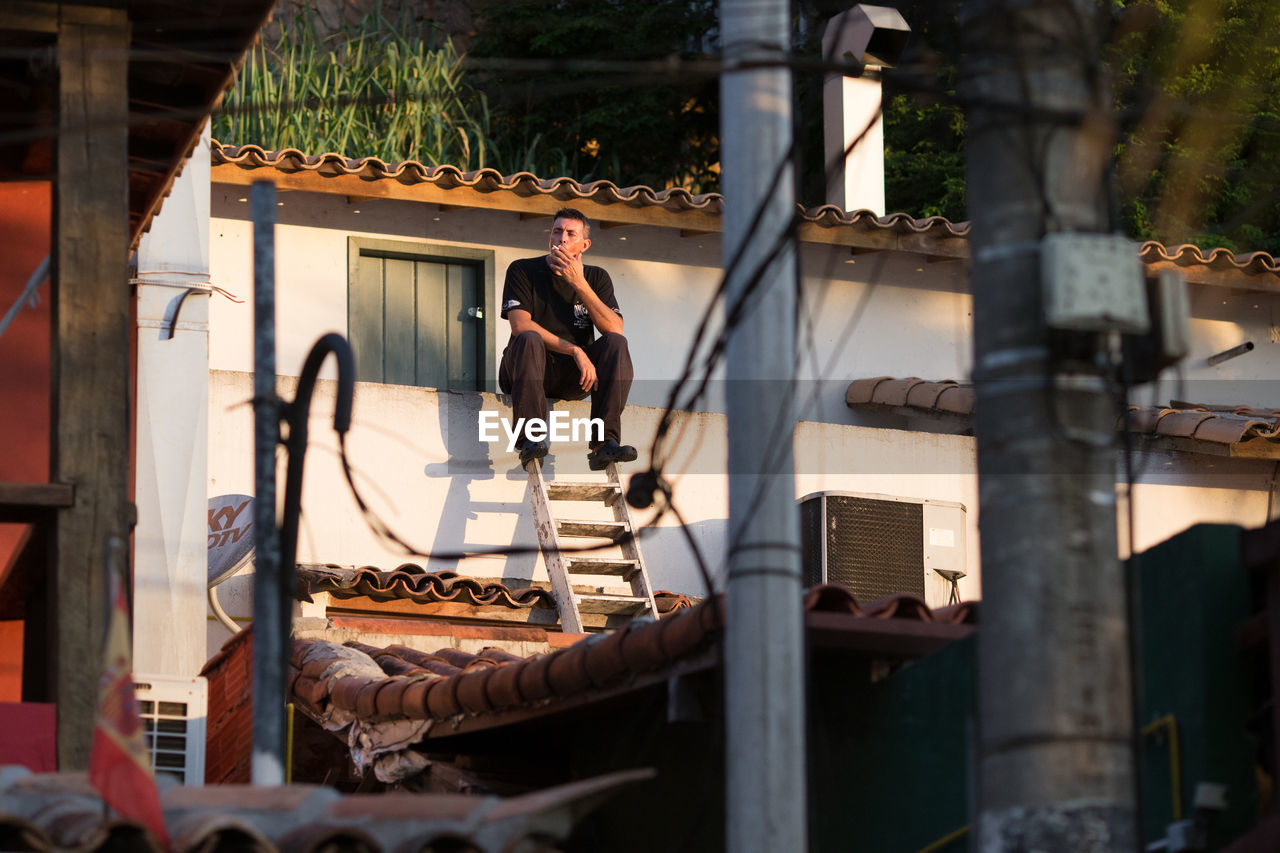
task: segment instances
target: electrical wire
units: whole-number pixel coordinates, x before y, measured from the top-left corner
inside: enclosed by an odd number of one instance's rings
[[[725,324],[703,360],[701,380],[680,406],[680,391],[690,382],[697,365],[697,355],[706,336],[715,307],[721,299],[763,220],[769,196],[786,174],[797,150],[792,142],[773,173],[762,203],[755,212],[739,247],[728,265],[699,325],[682,374],[674,385],[651,447],[650,460],[658,460],[651,468],[656,488],[664,493],[664,506],[643,528],[628,534],[635,539],[655,527],[668,508],[679,519],[709,595],[714,594],[713,578],[699,547],[685,528],[670,486],[660,475],[664,461],[662,441],[669,429],[676,409],[689,409],[705,394],[710,377],[725,350],[729,333],[746,314],[750,298],[769,267],[793,242],[799,221],[798,212],[794,212],[778,239],[748,278],[734,302],[727,308]],[[432,552],[417,548],[389,527],[366,502],[357,485],[345,444],[345,437],[340,436],[340,457],[345,478],[357,504],[370,527],[379,537],[395,544],[407,554],[420,557],[455,560],[484,556],[499,556],[540,552],[539,546],[508,546],[492,549],[450,552]],[[614,547],[616,543],[561,549],[567,552],[588,552]],[[849,151],[870,132],[874,120],[849,145]],[[775,432],[787,426],[775,424]]]
[[[684,369],[674,385],[651,448],[654,471],[660,475],[665,461],[664,443],[676,410],[688,410],[704,397],[711,374],[723,356],[726,339],[741,318],[765,268],[785,250],[785,241],[793,239],[797,222],[794,216],[779,242],[750,277],[740,299],[728,308],[725,325],[698,365],[697,354],[704,344],[715,306],[723,298],[729,279],[742,256],[741,251],[733,258],[698,327]],[[477,59],[468,57],[465,66],[478,69],[519,71],[614,72],[628,74],[660,74],[685,79],[721,74],[729,65],[716,60],[665,60],[645,62],[604,62],[593,60],[521,60]],[[954,96],[905,76],[898,81],[903,88],[927,90],[935,94],[945,94],[952,104],[983,107],[998,112],[1014,109],[1028,121],[1048,115],[1063,120],[1077,120],[1083,116],[1078,112],[1028,109],[1029,93],[1025,88],[1027,76],[1024,72],[1022,98],[1010,103],[999,99]],[[789,58],[733,65],[735,69],[784,67],[799,70],[847,73],[861,68],[849,63]],[[872,290],[868,288],[857,310],[841,336],[842,344],[856,327]],[[771,178],[775,188],[795,151],[794,144]],[[762,206],[753,217],[743,249],[760,225],[764,210]],[[809,355],[816,361],[811,318],[806,313],[807,337]],[[290,106],[303,108],[345,101],[332,97],[312,102],[308,100]],[[420,556],[430,556],[410,547],[392,533],[394,542]],[[1042,167],[1036,171],[1042,175],[1043,147],[1030,159]],[[847,148],[851,150],[870,131],[870,124]],[[799,297],[803,292],[802,276],[797,275],[796,289]],[[688,393],[696,371],[702,377]],[[459,552],[471,557],[482,552]],[[670,486],[664,492],[670,504]],[[373,104],[381,99],[363,99]],[[347,468],[349,481],[355,485]],[[778,459],[768,466],[774,468]]]
[[[716,306],[726,291],[732,275],[766,212],[769,197],[799,152],[793,142],[774,172],[763,200],[751,221],[748,232],[731,261],[700,323],[683,372],[672,392],[650,449],[651,475],[660,479],[666,460],[660,453],[661,443],[671,420],[680,388],[690,379],[695,357]],[[745,283],[737,301],[726,309],[725,323],[702,365],[702,378],[685,407],[701,399],[714,368],[724,353],[729,334],[742,320],[749,299],[774,261],[795,241],[800,218],[797,211]],[[762,469],[767,475],[776,475],[792,452],[790,443],[782,444],[782,433],[794,430],[794,413],[779,411],[770,434],[772,439],[766,444],[772,449]],[[828,172],[846,159],[855,147],[864,140],[880,119],[875,115],[828,166]],[[762,479],[742,517],[741,527],[748,525],[759,510],[767,493]],[[869,287],[861,304],[842,332],[842,341],[857,327],[873,288]],[[789,391],[794,395],[797,385],[797,371],[802,355],[798,347],[789,381]],[[802,305],[803,281],[798,260],[793,285],[797,294],[797,306]]]

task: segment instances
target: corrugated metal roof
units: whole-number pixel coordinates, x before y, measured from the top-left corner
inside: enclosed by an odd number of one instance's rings
[[[239,785],[167,788],[162,794],[166,825],[177,853],[219,850],[258,852],[334,853],[421,850],[464,850],[479,853],[550,853],[561,849],[578,816],[630,784],[653,777],[649,769],[623,771],[505,799],[492,796],[392,792],[374,795],[343,795],[331,788],[309,785],[270,787]],[[83,774],[32,774],[20,767],[0,767],[0,842],[6,850],[54,851],[59,850],[159,853],[161,846],[140,824],[107,816],[102,800]]]
[[[1131,431],[1148,437],[1189,440],[1177,448],[1189,450],[1217,448],[1257,441],[1266,443],[1280,453],[1280,409],[1263,409],[1244,406],[1208,406],[1174,400],[1169,406],[1129,406],[1129,427]],[[846,390],[846,403],[852,408],[886,409],[908,414],[913,413],[951,418],[972,416],[976,402],[974,387],[951,380],[929,381],[914,377],[898,378],[885,376],[854,380]],[[1116,428],[1125,427],[1122,418]]]
[[[657,189],[641,185],[621,188],[608,180],[582,183],[567,177],[543,179],[524,171],[505,176],[492,168],[465,172],[450,165],[428,166],[417,161],[387,163],[374,157],[350,158],[334,153],[309,155],[297,149],[268,151],[257,145],[230,146],[212,142],[213,166],[234,166],[246,170],[270,169],[289,175],[309,173],[322,177],[353,177],[371,184],[388,180],[404,186],[428,185],[445,190],[464,188],[484,193],[508,193],[517,198],[549,197],[567,204],[584,201],[630,208],[654,208],[674,215],[668,226],[681,227],[678,214],[696,212],[718,217],[723,213],[724,197],[715,193],[694,195],[681,188]],[[830,205],[801,209],[801,221],[819,229],[850,229],[863,233],[913,238],[900,246],[889,242],[876,248],[936,253],[950,257],[966,257],[970,223],[954,223],[942,217],[915,218],[902,212],[879,217],[870,211],[845,211]],[[1218,273],[1242,273],[1248,276],[1280,276],[1280,261],[1265,252],[1234,253],[1220,247],[1206,253],[1191,245],[1167,246],[1153,240],[1140,245],[1138,254],[1146,264],[1158,267],[1171,265],[1186,270],[1203,269]],[[1280,282],[1269,279],[1255,283],[1263,289],[1280,289]]]

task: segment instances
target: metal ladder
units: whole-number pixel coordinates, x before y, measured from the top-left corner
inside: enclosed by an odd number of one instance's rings
[[[649,579],[637,541],[628,535],[634,530],[616,463],[606,466],[607,482],[549,482],[544,479],[540,460],[531,460],[524,466],[528,473],[534,521],[558,610],[562,629],[566,633],[584,633],[582,614],[591,613],[659,618]],[[613,521],[557,519],[552,511],[551,502],[600,502],[613,510]],[[573,575],[618,576],[630,583],[632,594],[628,596],[577,592],[570,580]],[[610,540],[618,544],[623,558],[603,557],[593,552],[577,554],[561,551],[561,537]]]

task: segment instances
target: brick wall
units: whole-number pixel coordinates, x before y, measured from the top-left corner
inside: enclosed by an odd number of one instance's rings
[[[253,734],[253,722],[251,697],[253,660],[252,628],[249,628],[229,639],[218,653],[207,662],[201,673],[208,681],[208,714],[206,732],[206,751],[205,780],[207,784],[250,783],[251,757]]]

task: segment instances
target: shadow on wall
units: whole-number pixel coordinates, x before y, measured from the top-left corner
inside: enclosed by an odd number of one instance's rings
[[[519,504],[498,500],[475,500],[471,494],[473,482],[495,480],[494,460],[491,455],[492,445],[479,439],[478,428],[479,414],[486,398],[480,394],[440,390],[437,399],[441,434],[447,455],[445,462],[427,464],[423,474],[430,479],[447,478],[448,486],[443,504],[439,507],[440,521],[432,548],[433,554],[475,550],[482,551],[505,545],[537,542],[529,505],[527,484]],[[505,557],[500,572],[483,567],[500,565],[497,560],[430,559],[430,571],[456,571],[463,575],[532,579],[537,561],[537,554],[533,552]],[[496,537],[488,537],[487,541],[469,541],[468,522],[482,521],[484,515],[507,515],[516,514],[517,521],[509,539],[503,542],[495,541]],[[527,475],[517,467],[508,473],[508,479],[527,479]],[[480,530],[501,530],[505,525],[497,523],[492,525],[477,525]]]
[[[641,536],[641,548],[654,591],[669,590],[705,597],[708,593],[700,579],[691,587],[689,577],[701,577],[697,569],[697,559],[684,532],[677,526],[652,528]],[[710,519],[689,523],[687,530],[699,549],[717,591],[723,591],[727,573],[727,553],[728,519]],[[674,558],[661,555],[681,555]]]

